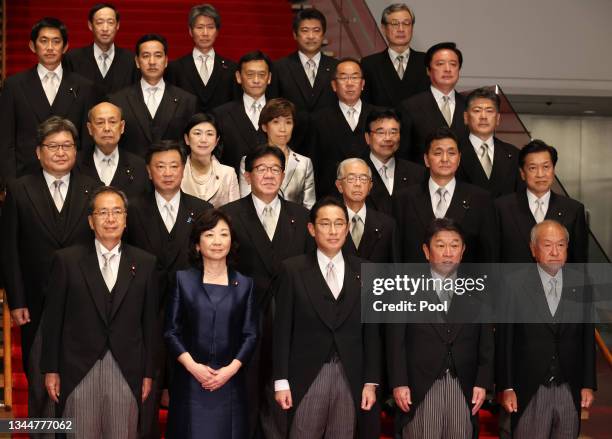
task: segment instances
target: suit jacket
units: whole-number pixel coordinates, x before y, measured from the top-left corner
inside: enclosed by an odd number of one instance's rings
[[[492,200],[489,194],[480,188],[457,180],[454,192],[445,216],[454,220],[460,225],[464,233],[466,248],[463,258],[463,262],[478,262],[483,263],[496,262],[498,257],[498,234]],[[435,218],[427,181],[419,185],[414,185],[402,191],[395,196],[393,202],[393,210],[395,218],[398,224],[407,224],[411,226],[403,228],[402,245],[402,261],[407,262],[426,262],[422,249],[427,228]]]
[[[156,256],[158,273],[160,277],[160,304],[163,305],[170,289],[175,287],[175,271],[190,268],[188,256],[190,237],[193,222],[201,213],[212,207],[208,202],[181,192],[179,206],[174,227],[169,235],[156,203],[154,191],[139,198],[132,201],[128,209],[127,232],[127,242],[144,250]]]
[[[28,173],[36,173],[40,166],[35,154],[37,129],[39,125],[53,115],[64,117],[72,121],[78,130],[81,141],[78,146],[84,149],[91,147],[91,142],[86,125],[88,110],[101,99],[90,81],[76,74],[64,70],[58,91],[52,106],[50,106],[42,86],[36,67],[9,77],[5,82],[0,99],[0,154],[3,158],[0,164],[1,176],[6,180],[13,179]]]
[[[369,148],[365,140],[365,121],[368,115],[375,107],[363,102],[358,122],[354,132],[350,127],[336,100],[336,105],[319,110],[312,115],[311,125],[310,156],[313,161],[317,193],[318,198],[336,193],[335,185],[337,166],[345,159],[355,157],[361,157],[369,152]]]
[[[163,140],[173,140],[178,141],[182,140],[184,126],[196,111],[197,100],[195,96],[171,84],[166,83],[164,93],[154,118],[152,118],[145,104],[140,81],[109,96],[109,101],[122,108],[125,124],[125,129],[119,144],[121,148],[144,158],[147,150],[151,144]]]
[[[149,193],[152,189],[146,168],[146,164],[142,158],[124,150],[119,150],[119,163],[111,181],[111,185],[121,190],[131,199]],[[77,167],[78,171],[98,181],[102,184],[93,160],[93,153],[89,152],[80,152]]]
[[[104,96],[106,96],[132,84],[139,80],[140,75],[135,63],[135,56],[131,51],[115,46],[113,60],[106,74],[103,78],[94,55],[93,43],[92,45],[74,49],[68,51],[63,60],[64,65],[67,70],[74,72],[91,81],[100,89]]]
[[[500,252],[501,262],[510,262],[515,263],[534,262],[529,247],[531,228],[537,223],[529,207],[526,190],[518,192],[501,197],[495,200],[495,207],[500,240]],[[588,230],[585,219],[584,205],[576,200],[551,192],[549,204],[545,219],[551,219],[559,222],[567,228],[570,237],[567,262],[574,263],[587,262],[588,254]]]
[[[303,206],[281,199],[281,209],[273,240],[270,241],[264,228],[257,215],[251,194],[220,208],[230,216],[235,235],[240,251],[236,267],[238,271],[253,278],[255,282],[255,288],[256,298],[261,310],[265,311],[271,299],[271,294],[269,290],[272,280],[279,273],[281,261],[290,257],[302,254],[313,248],[313,242],[307,230],[308,212]]]
[[[401,113],[402,125],[402,133],[399,157],[410,159],[418,163],[423,163],[423,157],[426,139],[430,133],[440,127],[448,127],[430,88],[401,102],[398,109]],[[450,128],[456,135],[461,142],[469,135],[464,123],[464,113],[466,106],[465,98],[455,90],[455,108]]]
[[[363,233],[358,249],[355,244],[350,234],[347,236],[343,249],[344,254],[354,254],[363,259],[373,263],[390,263],[399,261],[399,252],[398,233],[395,221],[392,217],[371,208],[366,208],[366,214]]]
[[[339,356],[356,406],[356,417],[359,421],[361,412],[360,407],[362,389],[365,383],[381,383],[381,346],[378,326],[373,324],[361,324],[360,283],[360,264],[364,261],[352,255],[344,255],[345,267],[343,287],[337,300],[333,296],[320,270],[315,251],[283,261],[278,281],[274,288],[276,307],[274,330],[273,374],[275,380],[288,379],[291,389],[293,404],[290,414],[294,413],[322,366],[334,351]]]
[[[60,407],[63,407],[69,395],[106,351],[110,350],[138,403],[141,399],[143,377],[153,378],[155,370],[154,357],[154,338],[158,330],[157,321],[157,280],[155,274],[155,258],[142,250],[123,244],[116,283],[110,294],[104,281],[94,245],[90,242],[88,246],[80,245],[60,250],[56,253],[51,272],[49,298],[45,311],[41,367],[42,373],[59,373],[61,381]]]
[[[194,176],[191,157],[187,158],[181,188],[185,193],[195,196],[208,202],[217,208],[223,205],[240,198],[239,194],[238,179],[234,168],[220,164],[214,154],[211,158],[211,176],[203,181]]]
[[[494,138],[494,154],[492,171],[489,179],[487,177],[477,154],[469,138],[467,138],[460,144],[461,157],[460,164],[457,174],[457,178],[466,182],[480,187],[490,192],[493,198],[512,193],[525,188],[524,184],[520,176],[518,164],[518,156],[519,150],[513,145]]]
[[[69,246],[90,242],[93,236],[87,221],[89,195],[100,184],[88,176],[72,171],[68,191],[62,212],[58,214],[52,200],[50,192],[41,171],[37,174],[27,175],[9,183],[6,200],[2,214],[2,266],[9,305],[11,309],[28,307],[32,322],[21,327],[24,364],[26,364],[33,339],[39,324],[45,300],[45,293],[48,277],[51,271],[51,262],[54,251]]]
[[[267,142],[267,138],[261,129],[255,129],[245,111],[242,97],[238,100],[228,102],[221,106],[216,108],[213,112],[218,122],[221,133],[220,145],[218,145],[220,152],[220,162],[225,165],[232,166],[238,174],[241,157],[242,158],[259,145]]]
[[[371,160],[368,153],[362,157],[368,164],[372,171],[372,175],[373,185],[367,200],[368,205],[381,212],[389,215],[393,215],[393,200],[398,193],[407,188],[413,185],[422,183],[426,178],[428,174],[426,168],[412,162],[395,157],[395,168],[393,188],[393,193],[390,195],[379,173],[374,164]]]
[[[399,78],[397,71],[390,57],[387,49],[380,52],[362,58],[361,64],[365,81],[364,99],[372,105],[397,108],[402,101],[416,94],[427,90],[430,84],[425,65],[425,53],[411,49],[403,78]]]
[[[230,101],[239,95],[239,88],[235,80],[235,73],[237,69],[236,63],[215,53],[213,69],[211,73],[207,85],[204,84],[199,74],[198,67],[194,61],[192,53],[190,53],[168,64],[166,72],[166,78],[169,82],[194,95],[197,97],[197,112],[207,112]]]
[[[596,390],[595,335],[592,320],[581,323],[562,323],[563,315],[572,304],[575,295],[586,291],[577,292],[571,285],[582,285],[583,274],[574,270],[563,268],[563,287],[559,304],[554,317],[550,313],[541,280],[535,264],[512,275],[512,288],[504,290],[504,295],[509,297],[515,308],[529,310],[538,316],[539,323],[507,323],[496,326],[496,381],[499,391],[511,388],[517,393],[518,412],[512,414],[512,424],[516,424],[533,396],[549,376],[552,360],[557,359],[562,381],[569,383],[576,409],[580,414],[580,389],[585,388]]]

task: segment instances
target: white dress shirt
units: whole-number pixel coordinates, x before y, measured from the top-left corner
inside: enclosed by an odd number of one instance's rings
[[[117,276],[120,263],[121,253],[121,240],[117,245],[111,249],[108,249],[103,245],[95,238],[95,247],[100,269],[102,273],[105,264],[105,260],[104,255],[109,252],[113,255],[116,255],[109,262],[113,275],[115,282],[112,282],[113,286],[115,284]]]
[[[264,222],[264,213],[263,215],[264,208],[268,207],[268,206],[272,208],[272,223],[275,232],[280,212],[280,200],[278,196],[275,197],[273,201],[267,204],[252,193],[252,198],[257,215],[263,226]]]
[[[439,283],[444,288],[446,279],[450,279],[453,280],[453,286],[455,281],[457,278],[457,270],[447,276],[445,276],[439,273],[432,268],[430,269],[431,277],[434,281],[434,286],[438,286]],[[443,289],[436,288],[436,293],[440,302],[443,303],[445,298],[441,294]],[[448,294],[450,300],[452,301],[453,293],[454,293],[453,289],[444,289],[444,292]],[[448,305],[450,309],[450,302]]]
[[[107,52],[103,51],[98,45],[94,43],[93,48],[94,57],[101,73],[104,72],[103,65],[104,64],[103,55],[105,52],[108,56],[106,62],[107,66],[106,74],[107,73],[113,61],[115,53],[115,49],[114,42],[111,46]]]
[[[352,227],[352,220],[355,215],[359,215],[360,218],[364,224],[365,226],[366,215],[367,213],[366,204],[365,201],[363,205],[358,212],[353,212],[351,209],[347,207],[347,209],[349,220],[349,227]]]
[[[41,64],[37,64],[37,72],[42,85],[45,90],[45,76],[50,72],[54,72],[57,77],[55,84],[53,97],[56,97],[63,77],[63,68],[61,63],[53,70],[49,70]]]
[[[265,106],[266,102],[265,94],[260,97],[256,100],[252,97],[243,92],[243,100],[245,111],[248,117],[251,121],[255,130],[259,130],[259,115],[261,111]],[[260,104],[260,110],[255,116],[253,113],[253,104]]]
[[[393,191],[394,181],[395,161],[395,157],[391,157],[385,164],[377,158],[373,153],[370,153],[370,158],[386,187],[389,194],[392,195]],[[387,167],[386,173],[388,178],[385,178],[382,168],[383,166]]]
[[[150,84],[143,79],[142,78],[140,82],[144,100],[145,104],[148,102],[149,93],[148,90],[154,87],[158,87],[154,96],[154,102],[152,106],[152,116],[153,118],[161,102],[165,89],[165,83],[162,77],[157,84],[153,85]]]
[[[444,101],[443,96],[449,96],[449,104],[451,115],[451,120],[454,116],[455,107],[456,103],[455,96],[455,91],[454,89],[447,95],[446,95],[432,85],[430,88],[433,94],[435,100],[441,112],[442,112],[442,106],[444,105]]]
[[[66,200],[67,194],[69,188],[70,178],[70,173],[68,173],[63,176],[59,179],[64,183],[60,187],[60,192],[65,204]],[[50,192],[52,198],[55,188],[54,183],[58,178],[55,177],[47,172],[48,171],[43,170],[43,175]]]
[[[493,163],[494,155],[494,137],[492,136],[485,140],[484,141],[480,138],[470,133],[469,135],[469,139],[475,151],[478,158],[480,159],[481,152],[480,149],[484,142],[487,146],[487,153],[489,157],[491,163]]]
[[[536,197],[528,188],[526,191],[529,208],[535,218],[536,214],[536,210],[538,205],[536,201],[539,200],[543,201],[542,208],[543,213],[545,218],[548,208],[551,194],[550,190],[540,198]]]
[[[437,191],[440,186],[430,177],[428,182],[428,186],[430,195],[431,203],[434,212],[439,201],[439,197]],[[448,193],[445,199],[446,201],[446,208],[442,216],[445,216],[452,199],[456,185],[456,179],[454,178],[443,187],[448,191]]]
[[[320,51],[311,58],[309,57],[300,51],[298,51],[298,55],[305,72],[307,73],[308,71],[308,66],[305,64],[311,59],[315,64],[315,79],[318,72],[318,68],[320,64],[321,57],[321,53]]]
[[[358,123],[362,108],[362,101],[359,99],[352,107],[346,104],[339,100],[339,106],[341,111],[352,130],[354,130]],[[349,115],[348,113],[351,108],[355,110],[353,116],[353,120],[354,126],[351,126],[351,122],[349,120]]]
[[[400,53],[399,53],[394,50],[390,48],[388,48],[388,53],[391,60],[396,71],[398,70],[398,64],[397,57],[401,55],[404,56],[402,62],[404,69],[404,73],[406,70],[410,54],[410,48],[407,48],[404,52]]]
[[[178,212],[180,204],[180,190],[168,201],[161,195],[155,190],[155,198],[158,209],[162,219],[165,219],[167,215],[167,212],[165,208],[166,203],[169,203],[172,207],[172,212],[173,222],[172,227],[176,223],[177,217]]]
[[[206,53],[201,52],[198,48],[194,47],[192,54],[196,68],[199,73],[201,66],[201,62],[199,58],[201,56],[208,56],[205,61],[208,72],[208,79],[209,81],[213,71],[214,66],[215,52],[213,47]]]
[[[111,158],[110,167],[111,171],[109,173],[108,181],[103,181],[104,184],[108,186],[111,182],[113,177],[114,176],[118,166],[119,156],[119,148],[115,148],[113,152],[109,155],[104,154],[99,148],[98,146],[95,146],[93,157],[94,164],[97,172],[101,179],[103,175],[103,169],[107,166],[103,161],[104,158]]]

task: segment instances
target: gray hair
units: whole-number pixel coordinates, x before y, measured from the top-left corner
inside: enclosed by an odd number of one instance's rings
[[[78,141],[78,132],[73,122],[68,119],[57,116],[52,116],[39,125],[37,131],[37,143],[39,146],[43,144],[45,140],[48,136],[62,132],[67,132],[71,134],[75,143]]]
[[[90,215],[93,214],[95,206],[95,202],[98,196],[102,194],[109,193],[115,194],[119,196],[122,200],[124,204],[124,207],[127,213],[128,207],[128,199],[124,192],[116,187],[110,186],[100,186],[93,191],[89,199],[89,203],[88,207]]]
[[[415,16],[412,10],[404,3],[395,3],[388,6],[383,10],[381,18],[381,24],[384,25],[388,24],[387,20],[389,15],[396,12],[405,11],[409,13],[412,19],[412,24],[416,23],[415,22]]]
[[[372,173],[371,169],[367,163],[362,159],[358,158],[348,158],[339,163],[339,164],[337,168],[336,178],[338,179],[342,179],[343,177],[343,167],[351,164],[358,163],[363,165],[366,167],[368,176],[372,179]]]
[[[196,20],[199,16],[203,16],[211,18],[214,22],[217,29],[221,29],[221,18],[218,12],[214,6],[210,4],[200,4],[192,7],[189,13],[188,18],[189,27],[192,29],[194,26]]]
[[[547,226],[556,226],[562,229],[564,233],[567,244],[570,240],[569,233],[566,227],[562,224],[557,221],[553,220],[547,219],[533,226],[530,232],[530,240],[531,244],[535,245],[537,240],[537,236],[540,229]]]

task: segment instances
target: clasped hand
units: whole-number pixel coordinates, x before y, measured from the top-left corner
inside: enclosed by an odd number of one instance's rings
[[[196,380],[200,383],[202,388],[206,390],[213,391],[217,390],[227,383],[232,376],[238,371],[231,366],[222,367],[218,369],[214,369],[211,367],[197,362],[190,371]]]

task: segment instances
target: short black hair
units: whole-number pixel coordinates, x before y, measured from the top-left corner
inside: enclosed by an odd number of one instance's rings
[[[265,156],[270,155],[274,156],[280,161],[280,165],[284,172],[285,166],[285,156],[281,149],[275,146],[271,146],[267,144],[263,144],[258,146],[246,155],[245,160],[245,172],[252,172],[254,162],[258,159]]]
[[[238,242],[232,224],[230,217],[226,213],[219,209],[209,208],[196,217],[191,230],[189,242],[189,261],[194,268],[201,270],[203,269],[203,259],[201,253],[197,251],[196,246],[199,244],[201,235],[205,232],[214,228],[221,220],[227,223],[230,231],[231,243],[230,249],[226,259],[227,264],[231,266],[235,261],[238,249]]]
[[[347,62],[351,62],[357,64],[361,73],[363,74],[363,69],[360,62],[357,58],[351,57],[344,57],[339,59],[336,65],[334,66],[332,74],[332,78],[335,79],[337,74],[338,66],[343,63]]]
[[[153,154],[174,150],[180,153],[181,161],[184,165],[186,162],[186,155],[184,149],[178,141],[170,140],[162,140],[152,144],[147,150],[145,156],[145,161],[148,166],[151,162]]]
[[[166,38],[160,34],[150,33],[151,34],[146,34],[140,37],[137,41],[135,45],[135,52],[137,56],[139,56],[140,50],[140,46],[145,43],[151,41],[156,41],[160,42],[163,46],[164,50],[164,54],[167,55],[168,53],[168,44]]]
[[[95,201],[98,196],[105,193],[112,193],[118,195],[122,200],[124,204],[124,207],[127,212],[128,208],[128,199],[125,193],[120,189],[113,186],[99,186],[94,190],[89,198],[88,209],[89,215],[93,214],[95,207]]]
[[[326,33],[326,28],[327,24],[325,15],[316,8],[301,9],[294,17],[292,27],[294,34],[298,34],[299,27],[302,21],[307,20],[318,20],[321,24],[322,29],[324,34]]]
[[[198,125],[202,123],[208,123],[212,125],[215,130],[217,134],[217,138],[221,138],[221,134],[220,127],[215,117],[212,113],[196,113],[190,118],[185,127],[183,131],[184,136],[190,136],[189,135],[191,129]],[[191,152],[190,146],[185,143],[184,146],[186,151]],[[213,154],[219,154],[218,152],[219,148],[215,147]],[[182,140],[184,144],[184,142],[184,138]]]
[[[73,122],[69,119],[58,116],[51,116],[37,126],[37,136],[36,138],[38,147],[42,145],[48,136],[62,132],[66,132],[70,133],[76,145],[78,141],[78,131]]]
[[[400,126],[400,132],[401,130],[401,119],[397,111],[391,108],[384,108],[386,109],[373,110],[367,115],[365,125],[365,130],[367,133],[371,133],[371,126],[374,122],[385,119],[391,119],[396,121]]]
[[[457,55],[459,63],[459,68],[462,68],[463,58],[461,51],[457,47],[456,43],[452,42],[442,42],[434,45],[430,47],[427,51],[424,59],[426,68],[429,69],[432,60],[435,53],[441,50],[449,50],[453,51]]]
[[[312,224],[315,224],[318,212],[322,208],[328,206],[334,206],[339,207],[343,211],[345,219],[347,222],[349,221],[347,208],[343,201],[336,197],[328,195],[316,201],[312,207],[309,214],[309,219]]]
[[[427,229],[425,234],[423,243],[429,247],[431,243],[432,238],[438,233],[444,231],[454,232],[458,234],[461,239],[463,244],[465,245],[465,235],[459,223],[451,218],[443,217],[445,218],[435,218],[429,225]]]
[[[42,28],[53,28],[58,29],[61,35],[63,42],[64,47],[68,42],[68,33],[66,25],[62,21],[57,18],[53,17],[44,17],[33,25],[30,35],[30,39],[34,44],[37,39]]]
[[[497,112],[499,113],[501,104],[501,100],[499,96],[493,89],[486,87],[482,87],[474,90],[469,93],[466,98],[466,111],[468,110],[472,102],[477,99],[487,99],[492,101],[495,107]]]
[[[558,158],[558,152],[554,147],[547,144],[543,141],[538,139],[534,139],[528,143],[519,151],[518,160],[519,168],[523,168],[528,154],[543,152],[548,152],[553,163],[553,167],[556,166]]]
[[[459,143],[458,139],[456,135],[450,128],[446,127],[440,127],[430,132],[426,138],[425,143],[425,149],[424,153],[426,154],[430,151],[431,145],[434,141],[438,140],[447,139],[452,139],[458,147]]]
[[[115,15],[116,22],[120,22],[120,15],[117,9],[113,4],[107,3],[97,3],[89,10],[88,17],[88,21],[93,24],[93,19],[96,13],[100,10],[106,8],[112,9],[114,11]]]
[[[254,61],[265,61],[269,71],[273,70],[272,69],[272,62],[270,58],[266,54],[260,50],[256,50],[247,53],[242,56],[238,62],[238,71],[241,71],[243,64]]]

